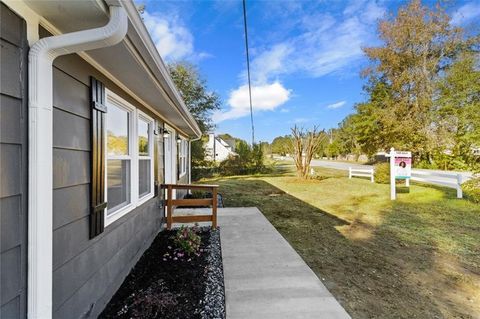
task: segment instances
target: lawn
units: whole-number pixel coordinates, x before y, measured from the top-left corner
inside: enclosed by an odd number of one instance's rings
[[[349,180],[345,172],[328,169],[317,169],[318,179],[307,181],[299,180],[293,174],[290,166],[281,165],[274,174],[210,179],[201,182],[218,183],[227,207],[256,206],[292,245],[345,308],[355,318],[480,318],[480,206],[464,200],[455,199],[455,190],[419,185],[412,185],[409,193],[399,194],[396,201],[389,201],[389,185],[372,184],[368,180],[357,178]]]

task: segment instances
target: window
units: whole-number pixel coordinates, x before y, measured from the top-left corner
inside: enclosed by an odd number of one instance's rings
[[[188,141],[181,139],[180,143],[179,144],[179,157],[180,173],[180,177],[184,176],[186,174],[187,170],[187,161],[188,145]]]
[[[154,196],[153,185],[154,180],[153,171],[153,136],[154,120],[143,113],[115,94],[107,90],[107,95],[106,132],[107,138],[106,157],[106,195],[107,205],[105,225],[109,224],[121,217]]]
[[[152,155],[153,154],[152,139],[153,139],[152,134],[154,124],[152,119],[149,118],[143,114],[139,114],[138,119],[138,178],[138,189],[139,197],[142,198],[152,193],[153,179],[153,170],[152,166],[153,162]]]
[[[132,110],[126,109],[112,101],[108,106],[108,112],[106,116],[107,150],[107,202],[107,217],[115,212],[131,203],[130,180],[131,182],[131,164],[132,160],[130,142]]]

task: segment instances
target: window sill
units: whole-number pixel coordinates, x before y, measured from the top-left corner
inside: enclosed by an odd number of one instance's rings
[[[111,215],[105,217],[105,227],[106,227],[114,222],[132,211],[145,203],[151,199],[154,198],[154,193],[151,193],[146,195],[139,199],[135,206],[132,203],[120,209]]]
[[[137,207],[141,206],[143,204],[154,197],[154,193],[149,193],[151,194],[144,195],[143,197],[139,198],[137,205]]]
[[[105,227],[106,227],[122,217],[133,210],[135,208],[136,208],[131,202],[130,204],[120,209],[114,213],[110,215],[106,215],[105,218]]]

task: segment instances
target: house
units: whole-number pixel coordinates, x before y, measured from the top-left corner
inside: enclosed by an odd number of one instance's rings
[[[206,159],[211,161],[220,162],[226,160],[230,156],[236,156],[235,149],[235,142],[233,139],[225,141],[220,137],[211,132],[208,136],[208,140],[205,145]]]
[[[105,0],[65,1],[1,0],[0,171],[1,271],[0,318],[95,318],[103,309],[131,269],[162,227],[163,217],[163,193],[159,191],[161,183],[190,183],[190,140],[202,137],[200,129],[182,101],[132,1]]]

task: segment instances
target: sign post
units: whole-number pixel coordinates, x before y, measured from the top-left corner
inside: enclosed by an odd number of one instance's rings
[[[390,184],[391,188],[390,193],[391,200],[395,200],[396,198],[395,171],[395,151],[393,147],[390,150],[390,156],[389,154],[390,160]]]
[[[390,168],[391,200],[396,200],[396,179],[406,179],[406,186],[409,186],[409,181],[411,177],[411,152],[401,151],[397,151],[392,147],[390,150],[390,154],[387,155],[387,157],[390,157]]]

